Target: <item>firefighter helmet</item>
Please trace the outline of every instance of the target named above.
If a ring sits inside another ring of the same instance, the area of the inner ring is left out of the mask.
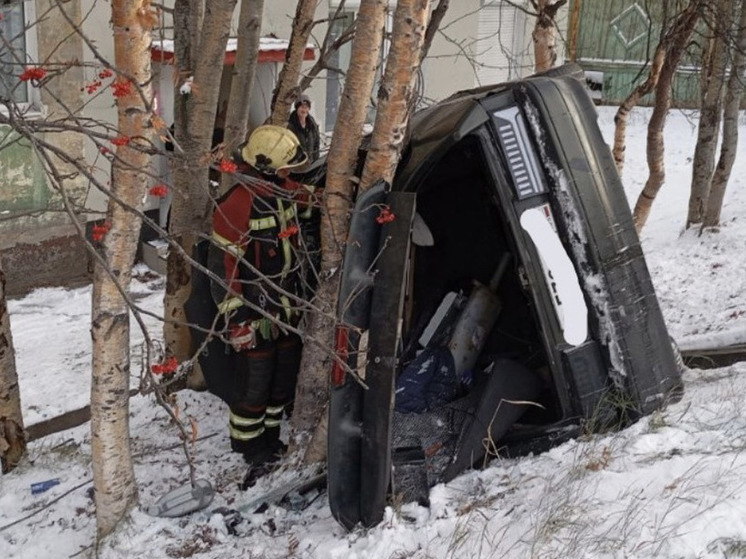
[[[308,157],[294,133],[286,128],[273,125],[264,125],[255,129],[251,134],[247,142],[242,146],[240,151],[242,159],[247,163],[262,173],[272,175],[281,170],[295,168],[307,162]]]

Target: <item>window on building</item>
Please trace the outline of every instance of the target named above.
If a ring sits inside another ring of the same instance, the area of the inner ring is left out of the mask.
[[[34,17],[34,2],[27,0],[0,0],[0,98],[6,103],[11,102],[27,106],[38,106],[38,93],[30,84],[19,79],[25,68],[35,60],[35,34],[34,27],[28,24]]]

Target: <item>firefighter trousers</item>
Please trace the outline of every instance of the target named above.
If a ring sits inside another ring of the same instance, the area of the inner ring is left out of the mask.
[[[278,443],[282,416],[285,409],[293,400],[300,364],[302,345],[300,337],[296,334],[281,335],[276,340],[266,341],[254,348],[240,353],[234,379],[234,387],[230,413],[229,427],[232,451],[250,454]]]

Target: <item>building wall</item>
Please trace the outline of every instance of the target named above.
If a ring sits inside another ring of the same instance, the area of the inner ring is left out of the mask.
[[[9,295],[22,292],[34,286],[55,284],[60,276],[71,278],[84,278],[88,271],[86,251],[71,218],[65,210],[61,195],[49,181],[37,150],[25,140],[3,146],[0,156],[3,166],[3,179],[0,184],[0,210],[6,213],[0,223],[0,258],[7,277],[7,291]],[[42,91],[41,100],[45,112],[50,120],[66,115],[69,111],[79,115],[84,100],[77,84],[83,81],[81,67],[67,62],[83,59],[81,41],[69,40],[74,31],[61,14],[53,0],[36,0],[35,14],[45,14],[38,21],[36,29],[36,57],[49,68],[64,71],[64,79],[58,78],[50,81],[51,93]],[[63,178],[62,187],[71,207],[76,208],[75,219],[85,223],[85,216],[80,210],[86,195],[87,184],[83,176],[72,167],[51,154],[51,149],[58,149],[73,158],[82,159],[84,155],[83,144],[78,133],[61,131],[42,135],[39,139],[49,144],[49,161]],[[61,4],[73,19],[80,17],[80,2],[75,0]]]
[[[95,52],[86,44],[82,44],[82,58],[85,64],[80,83],[90,83],[96,80],[99,72],[104,68],[98,58],[114,62],[114,46],[109,3],[103,5],[97,0],[79,0],[81,4],[81,12],[87,15],[81,26],[85,35],[96,48]],[[109,90],[100,90],[94,94],[83,93],[85,101],[85,116],[102,122],[117,123],[117,112],[113,97]],[[92,170],[98,180],[105,184],[109,181],[111,170],[109,161],[101,155],[93,142],[84,140],[84,151],[86,160],[93,163]],[[106,211],[107,197],[93,186],[88,190],[85,203],[90,212],[90,219],[101,219]],[[108,84],[113,78],[109,78],[104,85]]]
[[[425,78],[424,99],[430,102],[441,100],[456,91],[524,77],[533,73],[534,65],[533,45],[531,35],[534,19],[526,13],[532,11],[528,1],[480,0],[462,0],[458,2],[452,2],[437,34],[423,68]],[[560,48],[558,65],[564,60],[564,47],[563,38],[567,23],[567,6],[560,10],[557,20],[560,31],[558,40]]]
[[[428,56],[421,67],[424,78],[423,98],[429,103],[437,101],[458,90],[473,87],[476,83],[475,67],[469,62],[469,58],[475,59],[479,46],[477,41],[478,27],[478,10],[481,0],[463,0],[459,2],[451,2],[441,27],[443,33],[436,34]]]

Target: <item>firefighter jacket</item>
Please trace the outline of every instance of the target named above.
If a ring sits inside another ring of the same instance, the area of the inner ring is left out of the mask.
[[[286,294],[298,295],[301,291],[301,268],[298,257],[298,203],[304,206],[309,203],[310,194],[308,187],[285,178],[276,185],[262,181],[239,182],[217,201],[217,206],[213,214],[213,236],[208,257],[208,268],[226,283],[228,288],[215,281],[211,281],[211,292],[220,313],[231,323],[251,321],[255,331],[267,339],[275,338],[270,333],[272,322],[269,316],[294,325],[297,314],[297,304]]]

